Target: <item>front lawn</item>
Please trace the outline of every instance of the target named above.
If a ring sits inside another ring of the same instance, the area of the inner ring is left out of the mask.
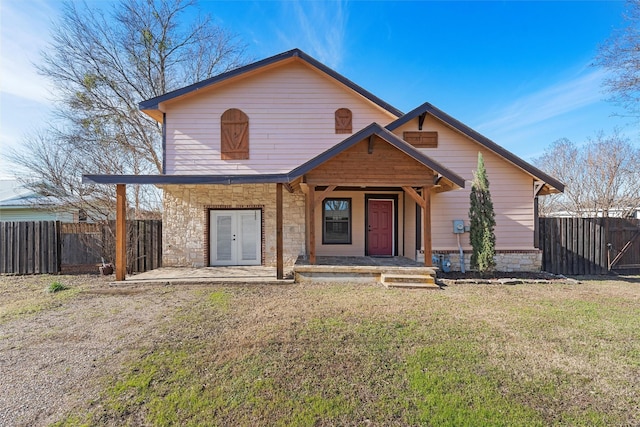
[[[163,340],[141,348],[119,376],[103,378],[105,389],[99,401],[85,402],[84,409],[73,411],[60,425],[92,424],[106,425],[339,425],[530,426],[541,425],[640,425],[640,282],[637,278],[624,281],[585,281],[581,284],[489,285],[452,285],[441,291],[390,290],[374,285],[317,285],[185,287],[166,294],[169,299],[182,292],[197,294],[196,303],[185,304],[154,327],[160,329]]]

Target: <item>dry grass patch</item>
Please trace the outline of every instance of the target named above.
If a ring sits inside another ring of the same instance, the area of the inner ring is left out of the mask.
[[[86,285],[87,281],[84,277],[80,276],[34,275],[32,276],[6,276],[0,277],[0,324],[8,320],[35,314],[44,310],[52,309],[61,306],[63,302],[78,295]],[[53,288],[60,290],[52,293]]]

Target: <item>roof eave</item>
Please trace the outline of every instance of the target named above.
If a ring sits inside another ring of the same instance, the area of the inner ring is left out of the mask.
[[[291,181],[288,174],[255,174],[251,175],[82,175],[82,183],[126,185],[164,185],[211,184],[225,185],[240,184],[277,183],[287,183]]]

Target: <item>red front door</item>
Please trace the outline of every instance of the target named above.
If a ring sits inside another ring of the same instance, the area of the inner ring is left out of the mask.
[[[367,225],[368,229],[367,240],[367,253],[371,256],[393,256],[393,202],[390,200],[380,200],[368,199],[367,216]]]

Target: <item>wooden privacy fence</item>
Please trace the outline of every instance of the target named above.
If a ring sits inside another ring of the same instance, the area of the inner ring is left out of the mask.
[[[61,233],[60,222],[54,221],[18,222],[1,221],[0,226],[0,273],[9,274],[36,274],[59,273],[61,265]]]
[[[606,274],[610,271],[616,271],[634,269],[640,269],[640,220],[619,218],[539,218],[539,248],[543,251],[542,270],[556,274],[579,275]]]
[[[0,273],[13,274],[60,273],[62,265],[94,265],[101,263],[103,258],[108,262],[113,262],[115,257],[115,220],[105,224],[82,223],[63,223],[51,221],[47,222],[0,222]],[[143,272],[160,267],[162,262],[162,222],[158,220],[129,220],[127,224],[127,272]],[[89,271],[98,271],[97,267]]]
[[[136,272],[142,272],[152,270],[162,266],[162,221],[158,220],[129,220],[127,223],[127,270],[129,273]],[[108,226],[103,227],[102,237],[103,241],[103,247],[109,255],[108,259],[113,263],[115,260],[115,221],[111,221]]]
[[[100,263],[104,255],[103,250],[102,225],[93,223],[61,223],[62,254],[61,264],[66,265],[84,265]]]

